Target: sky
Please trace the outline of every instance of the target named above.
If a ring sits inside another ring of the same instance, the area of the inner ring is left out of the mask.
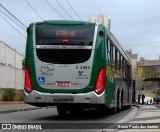
[[[45,20],[65,20],[59,14],[60,14],[68,20],[71,20],[71,16],[75,20],[79,20],[79,19],[67,2],[68,1],[73,8],[81,19],[82,20],[88,21],[90,16],[95,15],[103,15],[108,16],[111,20],[111,31],[121,44],[125,50],[132,50],[133,54],[138,54],[139,57],[145,57],[145,59],[154,60],[159,59],[160,53],[160,0],[67,0],[23,0],[0,0],[0,4],[1,4],[22,22],[28,27],[30,23]],[[2,15],[0,12],[0,41],[4,42],[11,47],[21,54],[25,54],[26,38],[26,32],[17,26],[6,18],[16,29],[12,28],[1,16]],[[47,1],[60,13],[58,14],[49,6],[46,1]],[[38,14],[38,16],[27,3],[26,1],[28,1],[30,4]],[[57,1],[58,1],[67,12],[67,13],[60,7]],[[16,32],[17,29],[20,33]]]

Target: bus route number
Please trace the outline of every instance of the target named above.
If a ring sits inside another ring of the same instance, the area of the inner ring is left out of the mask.
[[[56,35],[60,37],[75,37],[76,35],[75,31],[66,31],[58,30],[57,32],[56,30]]]

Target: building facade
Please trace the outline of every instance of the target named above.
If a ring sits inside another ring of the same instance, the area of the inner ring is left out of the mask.
[[[137,66],[138,58],[138,54],[134,54],[133,55],[132,50],[127,50],[129,51],[126,51],[128,55],[130,58],[132,66],[132,78],[133,84],[132,82],[133,88],[133,92],[132,101],[135,102],[136,98],[136,91],[137,91],[139,87],[138,86],[139,83],[137,77]]]
[[[1,41],[0,42],[0,65],[8,66],[14,68],[22,69],[22,61],[24,60],[24,56],[20,54],[13,49],[5,43]]]
[[[91,22],[95,22],[96,24],[96,22],[104,24],[106,27],[107,28],[110,30],[111,28],[111,20],[106,16],[102,15],[98,15],[96,16],[90,16],[89,21]]]
[[[17,51],[13,49],[3,42],[0,41],[0,76],[0,88],[10,88],[23,89],[24,85],[24,70],[22,68],[22,61],[24,60],[24,56],[16,52]]]
[[[140,60],[138,60],[138,54],[133,54],[131,50],[127,51],[127,53],[129,56],[131,60],[132,66],[132,77],[135,84],[133,91],[133,93],[135,89],[136,95],[136,100],[139,94],[140,96],[142,88],[146,89],[145,90],[145,95],[150,97],[154,97],[155,99],[158,90],[160,89],[160,59],[158,60],[148,60],[143,57],[140,57]],[[160,97],[160,96],[158,93],[159,97]]]
[[[138,54],[134,54],[133,55],[132,50],[128,50],[130,51],[127,51],[127,53],[130,58],[132,66],[132,76],[133,80],[137,80],[137,68],[138,58]]]

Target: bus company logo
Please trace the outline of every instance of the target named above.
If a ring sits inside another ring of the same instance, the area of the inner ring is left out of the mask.
[[[82,77],[86,76],[84,77],[88,76],[83,72],[85,71],[78,71],[79,76],[84,76]]]
[[[38,80],[39,84],[45,84],[45,77],[38,77]]]
[[[54,72],[54,70],[55,66],[51,64],[47,64],[43,66],[41,66],[40,70],[42,74],[50,74]]]
[[[12,129],[11,126],[11,124],[2,124],[2,129]]]
[[[78,71],[79,76],[82,76],[82,73],[85,71]]]

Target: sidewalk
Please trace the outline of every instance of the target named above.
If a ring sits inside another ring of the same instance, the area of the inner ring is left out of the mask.
[[[25,102],[20,101],[14,102],[10,102],[0,101],[0,114],[14,112],[20,111],[24,111],[31,110],[39,109],[41,108],[37,107],[30,105],[23,103]]]
[[[119,129],[115,131],[118,132],[160,132],[160,108],[158,108],[159,106],[156,107],[155,105],[139,105],[140,107],[140,114],[133,120],[128,123],[136,123],[132,125],[136,126],[137,123],[138,127],[139,127],[141,128],[135,129],[136,128],[128,129]],[[145,125],[142,125],[143,126],[148,128],[143,129],[141,126],[142,123],[143,124]],[[156,125],[154,126],[150,123],[158,123],[158,125],[154,124]],[[153,127],[157,129],[152,129],[150,128],[154,128]],[[146,126],[145,124],[146,122],[147,124]],[[158,130],[157,128],[158,126]]]

